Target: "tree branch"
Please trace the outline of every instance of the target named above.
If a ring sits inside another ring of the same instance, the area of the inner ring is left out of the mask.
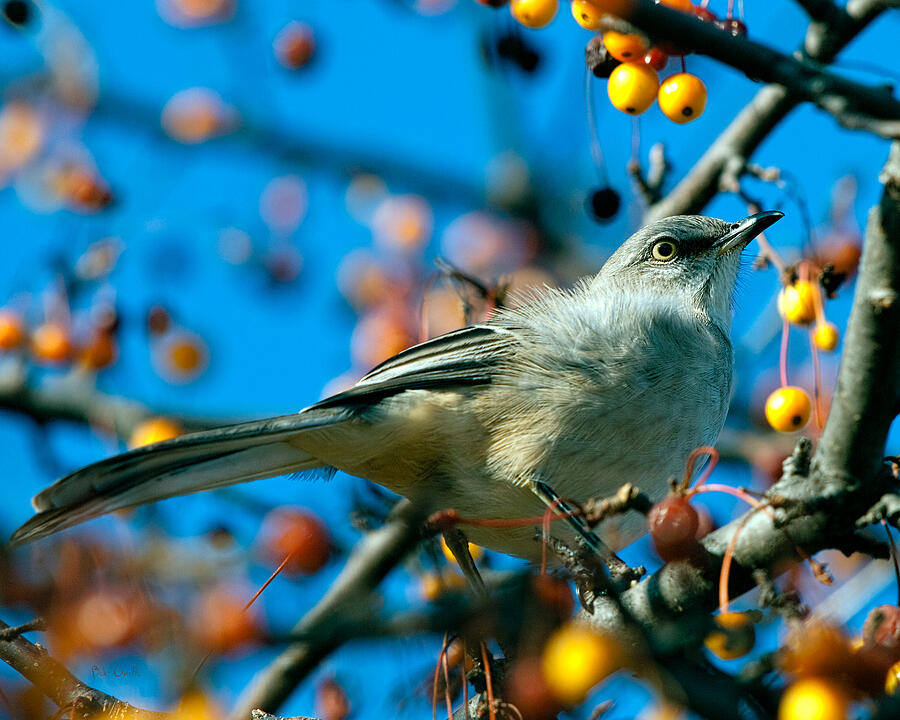
[[[150,408],[134,400],[100,392],[86,376],[73,375],[36,385],[28,378],[27,367],[16,363],[4,369],[0,374],[0,409],[20,413],[42,423],[61,420],[107,428],[118,436],[127,439],[141,422],[154,416],[163,415],[176,419],[186,431],[196,431],[231,424],[233,419],[196,418],[173,414]]]
[[[141,709],[124,702],[90,687],[80,681],[42,648],[20,636],[9,640],[0,640],[0,658],[23,676],[62,709],[72,708],[71,718],[109,717],[121,720],[168,720],[168,714]],[[0,630],[6,630],[10,627],[0,620]]]
[[[761,88],[745,107],[711,145],[690,171],[665,198],[648,209],[645,220],[649,222],[671,215],[699,213],[718,191],[720,177],[727,164],[735,158],[743,161],[749,157],[776,126],[801,101],[785,87],[777,84],[770,84]],[[811,23],[804,44],[796,53],[816,63],[828,64],[854,38],[881,13],[889,7],[896,6],[897,0],[849,0],[845,9],[839,11],[841,20],[828,23]]]

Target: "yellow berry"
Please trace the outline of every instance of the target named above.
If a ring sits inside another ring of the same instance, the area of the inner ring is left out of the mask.
[[[649,48],[649,43],[643,36],[631,33],[624,33],[613,31],[606,31],[603,36],[604,45],[611,56],[622,62],[638,61],[642,58]]]
[[[837,347],[840,336],[838,328],[831,322],[824,321],[816,324],[813,334],[813,340],[816,346],[820,349],[827,352],[833,351]]]
[[[755,642],[755,630],[751,619],[747,614],[738,612],[724,612],[715,618],[716,629],[709,633],[703,642],[709,650],[722,659],[727,660],[739,658],[747,654],[752,649]]]
[[[664,115],[674,122],[681,124],[697,119],[704,112],[707,101],[707,92],[704,83],[697,77],[688,73],[680,73],[666,79],[659,88],[658,97],[659,106]]]
[[[597,633],[588,627],[573,623],[566,623],[550,637],[543,651],[541,664],[545,680],[552,695],[560,702],[568,706],[573,706],[583,701],[589,690],[619,668],[621,664],[619,653],[613,641],[608,637]]]
[[[134,429],[129,438],[128,446],[132,449],[146,445],[167,440],[179,436],[182,432],[180,426],[172,420],[162,417],[154,417],[143,421]]]
[[[434,601],[446,592],[451,591],[461,592],[465,590],[466,586],[466,581],[458,572],[452,571],[440,573],[429,573],[422,576],[420,580],[420,592],[423,598],[428,601]]]
[[[641,61],[624,63],[615,68],[608,79],[608,93],[611,104],[619,110],[632,115],[640,114],[650,107],[656,97],[658,86],[658,78],[656,72]]]
[[[789,386],[780,388],[769,395],[765,405],[765,415],[770,425],[779,432],[792,432],[802,429],[808,422],[811,410],[811,401],[806,392],[801,388]]]
[[[784,694],[779,706],[778,720],[846,720],[849,701],[845,693],[837,686],[821,678],[810,677],[798,680],[790,686]]]
[[[810,281],[799,280],[791,285],[784,287],[779,294],[777,302],[779,313],[790,322],[799,325],[805,325],[811,323],[816,318],[816,301],[818,289],[816,284]]]
[[[441,537],[441,548],[444,555],[449,562],[454,563],[458,563],[455,556],[443,537]],[[479,560],[483,553],[483,548],[469,541],[468,546],[469,553],[474,561]]]
[[[580,26],[589,30],[599,30],[601,26],[601,18],[603,13],[594,3],[589,0],[574,0],[571,4],[571,11],[573,16]]]
[[[898,687],[900,687],[900,661],[899,661],[890,667],[886,675],[885,688],[885,692],[888,694],[893,695],[897,694]]]
[[[534,28],[544,27],[552,21],[558,11],[558,0],[511,0],[510,5],[511,14],[518,22],[527,27]]]

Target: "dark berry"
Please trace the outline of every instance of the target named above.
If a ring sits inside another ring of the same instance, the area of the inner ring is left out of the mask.
[[[745,36],[747,33],[747,27],[742,21],[736,18],[728,18],[716,24],[721,28],[735,36]]]
[[[3,4],[3,14],[6,20],[12,24],[20,27],[26,25],[31,18],[31,13],[32,9],[30,3],[25,0],[9,0]]]
[[[522,70],[527,73],[535,72],[540,62],[540,55],[531,47],[526,42],[521,36],[515,33],[510,33],[500,37],[497,43],[497,52],[498,56],[507,60],[518,66]]]
[[[610,187],[603,187],[592,191],[588,200],[588,207],[589,211],[597,221],[606,221],[611,219],[617,214],[621,202],[619,193]]]

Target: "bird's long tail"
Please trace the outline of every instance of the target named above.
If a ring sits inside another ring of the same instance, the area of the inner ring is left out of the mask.
[[[305,433],[346,419],[346,411],[313,408],[304,412],[190,434],[130,451],[85,467],[64,477],[34,497],[33,504],[38,513],[13,533],[9,545],[19,545],[111,512],[168,498],[268,477],[322,467],[324,463],[290,442]]]

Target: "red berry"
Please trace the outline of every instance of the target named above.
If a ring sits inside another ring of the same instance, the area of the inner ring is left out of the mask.
[[[704,7],[696,6],[693,11],[695,16],[699,19],[705,22],[709,22],[713,23],[717,20],[717,16],[713,12],[708,9]]]
[[[686,498],[679,496],[669,496],[651,509],[648,518],[651,536],[656,551],[663,560],[668,561],[685,558],[692,554],[697,546],[697,534],[699,526],[699,516]]]
[[[668,61],[668,55],[659,48],[657,47],[651,47],[644,56],[644,62],[658,72],[661,72],[665,67]]]
[[[546,608],[550,610],[561,619],[569,619],[574,609],[574,600],[571,589],[565,580],[548,574],[542,574],[532,577],[532,589],[535,595]]]
[[[305,510],[293,508],[277,508],[264,519],[262,530],[264,548],[272,563],[279,564],[290,554],[290,559],[284,570],[291,573],[313,574],[322,568],[328,561],[331,551],[331,544],[328,531],[319,518]]]

